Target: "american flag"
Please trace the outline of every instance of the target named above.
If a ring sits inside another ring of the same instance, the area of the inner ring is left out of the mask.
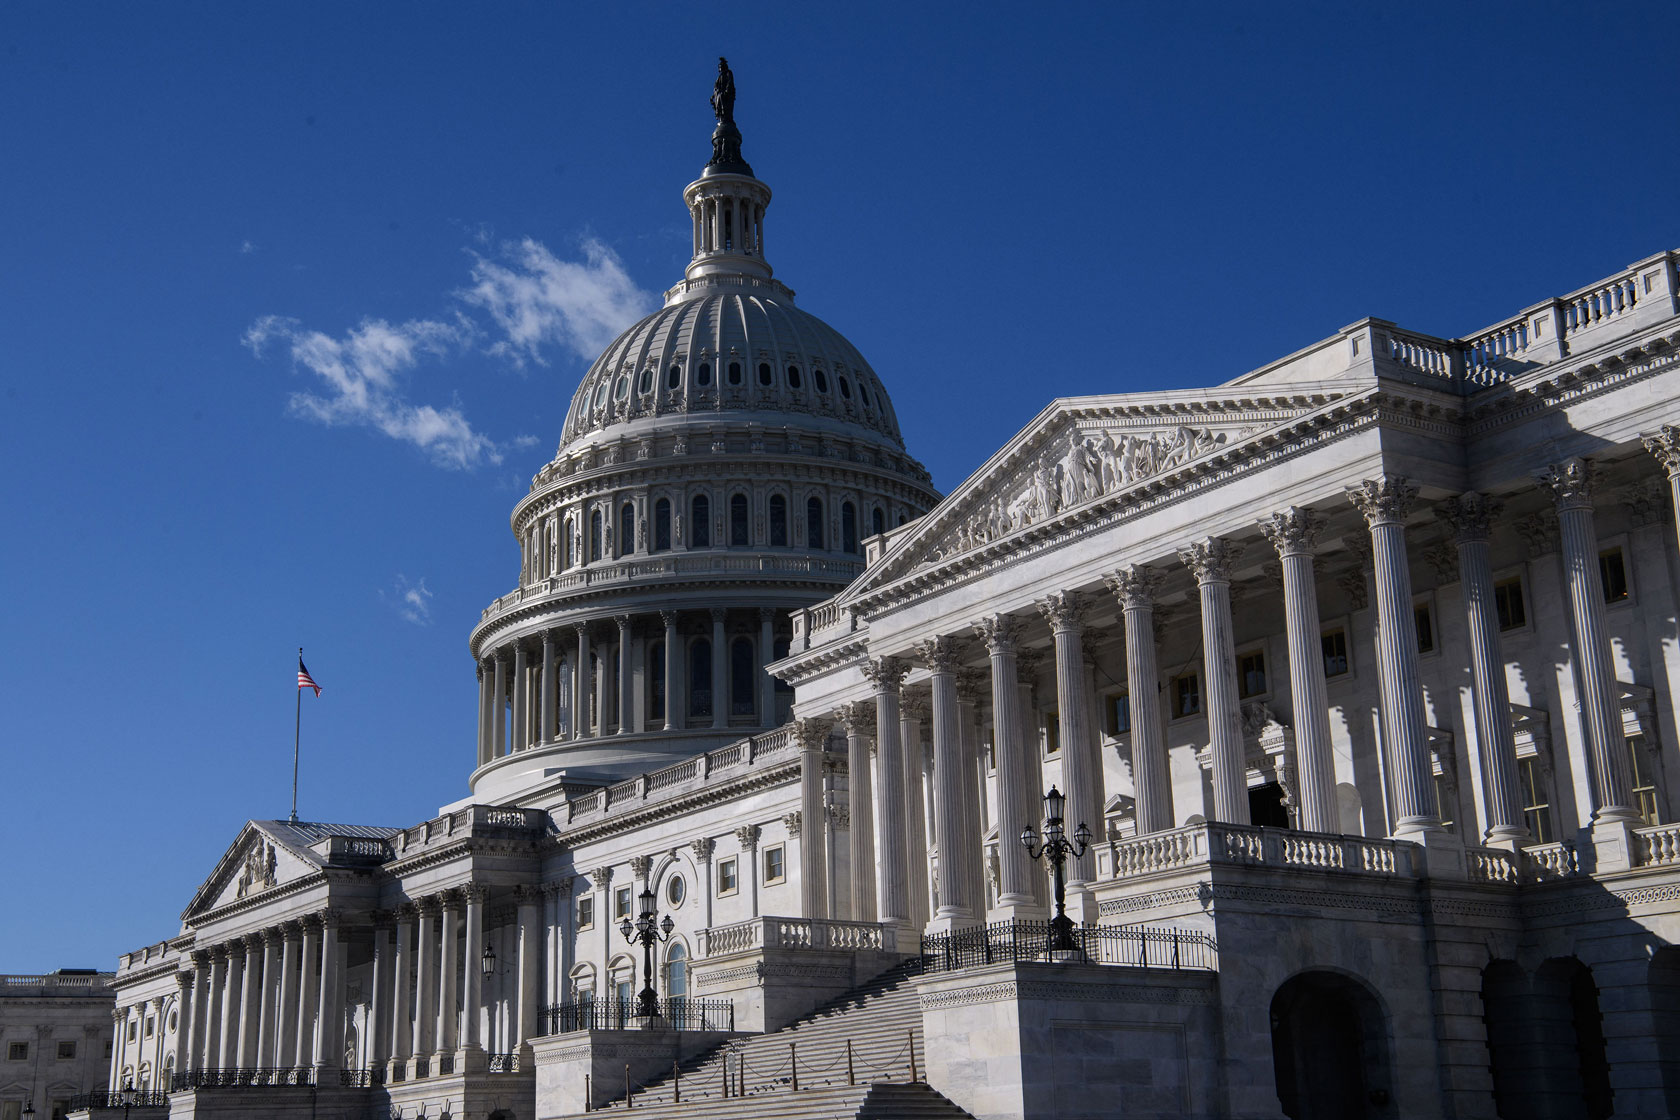
[[[322,690],[309,673],[300,656],[298,664],[297,685],[299,690],[311,687],[318,698]]]

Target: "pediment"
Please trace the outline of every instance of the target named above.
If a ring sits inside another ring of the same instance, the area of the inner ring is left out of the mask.
[[[922,519],[841,597],[844,601],[930,565],[938,564],[1095,505],[1115,500],[1204,460],[1210,460],[1320,408],[1354,388],[1345,382],[1334,385],[1293,386],[1278,396],[1223,399],[1193,394],[1072,398],[1056,401]]]
[[[255,822],[249,822],[218,863],[216,868],[200,889],[183,917],[187,919],[263,893],[314,873],[318,866]]]

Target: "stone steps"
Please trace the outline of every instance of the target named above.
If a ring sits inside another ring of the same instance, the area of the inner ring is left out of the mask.
[[[836,1120],[849,1117],[858,1120],[972,1120],[971,1116],[927,1085],[878,1083],[869,1085],[820,1087],[811,1089],[768,1091],[743,1098],[691,1100],[685,1096],[681,1103],[635,1104],[626,1114],[646,1120]],[[621,1102],[612,1107],[622,1110]]]

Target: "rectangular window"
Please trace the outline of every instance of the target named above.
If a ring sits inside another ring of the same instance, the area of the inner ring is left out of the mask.
[[[1437,802],[1437,806],[1442,825],[1449,832],[1454,831],[1454,819],[1456,815],[1456,806],[1450,790],[1444,776],[1440,775],[1435,775],[1433,780]]]
[[[113,1053],[113,1040],[107,1039],[104,1043],[103,1057],[109,1059]]]
[[[1246,699],[1266,693],[1267,689],[1264,654],[1260,650],[1238,656],[1237,663],[1240,698]]]
[[[50,1105],[50,1120],[66,1120],[69,1114],[70,1100],[65,1098],[51,1100]]]
[[[15,1061],[24,1061],[28,1060],[28,1042],[11,1042],[8,1046],[8,1060]]]
[[[785,881],[785,852],[782,844],[764,849],[763,854],[763,878],[766,885],[771,885]]]
[[[1634,808],[1638,811],[1648,827],[1661,824],[1655,779],[1642,736],[1631,736],[1626,740],[1630,753],[1630,770]]]
[[[1603,585],[1605,602],[1611,604],[1627,601],[1629,595],[1628,582],[1622,548],[1617,547],[1601,551],[1599,558],[1601,577]]]
[[[627,886],[616,889],[614,893],[614,921],[621,921],[631,917],[631,888]]]
[[[616,985],[616,996],[620,1005],[629,1005],[633,1000],[633,993],[634,981],[627,979],[620,979]]]
[[[1549,843],[1554,839],[1550,816],[1549,795],[1538,755],[1518,758],[1519,770],[1520,795],[1522,799],[1525,824],[1535,843]]]
[[[1059,750],[1059,713],[1053,709],[1045,713],[1044,731],[1045,735],[1045,745],[1044,749],[1046,756],[1056,755]]]
[[[57,1044],[57,1060],[64,1060],[74,1059],[76,1055],[76,1042],[73,1040],[60,1040]]]
[[[1171,685],[1172,705],[1172,718],[1180,718],[1201,713],[1201,700],[1198,674],[1189,673],[1172,679]]]
[[[146,1038],[150,1038],[154,1035],[156,1022],[155,1017],[147,1017],[144,1025],[145,1027],[144,1034]]]
[[[1526,626],[1526,614],[1522,581],[1519,576],[1496,583],[1494,587],[1494,600],[1500,631],[1506,631]]]
[[[1127,734],[1131,730],[1129,703],[1129,694],[1121,693],[1110,697],[1107,707],[1108,730],[1111,735]]]
[[[1326,677],[1335,677],[1346,675],[1350,670],[1345,630],[1338,629],[1322,634],[1322,650]]]
[[[0,1102],[0,1120],[21,1120],[21,1111],[23,1102],[16,1100]]]
[[[719,860],[717,872],[717,887],[719,896],[726,896],[735,894],[738,888],[737,860],[733,858]]]
[[[592,928],[594,924],[595,912],[595,900],[593,895],[583,895],[578,899],[577,908],[577,929],[584,930]]]
[[[1435,639],[1432,612],[1428,604],[1414,606],[1414,617],[1417,639],[1418,653],[1432,653],[1435,649]]]

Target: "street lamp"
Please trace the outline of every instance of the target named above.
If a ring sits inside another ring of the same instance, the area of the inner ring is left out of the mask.
[[[1019,839],[1032,859],[1047,858],[1051,865],[1056,913],[1049,923],[1049,952],[1079,951],[1073,936],[1073,921],[1067,917],[1065,907],[1064,864],[1068,857],[1079,858],[1087,851],[1091,834],[1085,823],[1080,822],[1071,842],[1065,835],[1064,824],[1065,797],[1053,786],[1045,797],[1046,811],[1043,842],[1040,846],[1038,835],[1030,823],[1023,826]]]
[[[624,919],[620,927],[624,936],[633,943],[640,943],[644,949],[644,987],[638,994],[637,1016],[650,1019],[657,1016],[657,994],[653,982],[653,945],[669,940],[674,924],[669,914],[656,924],[655,895],[650,885],[645,885],[638,898],[641,907],[639,916],[633,924],[629,918]]]
[[[495,971],[497,959],[492,947],[487,944],[480,959],[481,975],[486,978],[491,977]]]

